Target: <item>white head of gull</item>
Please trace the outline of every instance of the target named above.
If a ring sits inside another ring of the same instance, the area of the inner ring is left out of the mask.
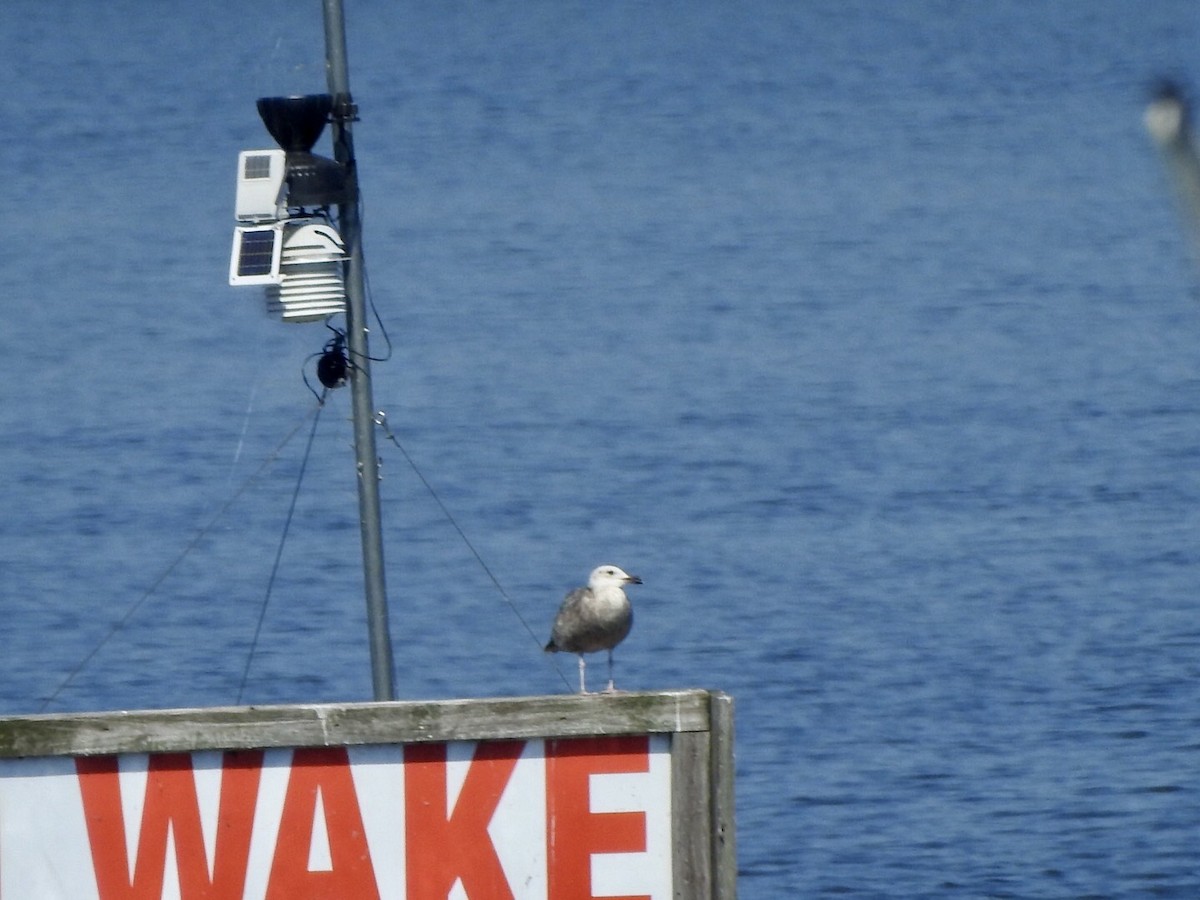
[[[580,692],[587,693],[586,687],[584,654],[602,651],[608,652],[608,693],[615,690],[613,678],[613,648],[629,634],[633,621],[632,606],[622,587],[627,584],[642,584],[641,578],[628,574],[614,565],[605,564],[597,567],[591,573],[587,586],[573,589],[565,597],[554,621],[550,639],[544,648],[548,652],[571,652],[579,656]]]

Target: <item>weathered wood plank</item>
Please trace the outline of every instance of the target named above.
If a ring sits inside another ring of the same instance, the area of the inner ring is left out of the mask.
[[[321,746],[625,734],[706,732],[710,722],[710,692],[676,691],[454,700],[446,701],[237,707],[23,716],[0,719],[0,758],[308,746]]]
[[[737,900],[737,868],[735,810],[734,706],[732,696],[715,692],[711,697],[709,757],[712,808],[709,827],[712,843],[711,849],[714,878],[712,897],[716,900]]]
[[[672,819],[679,826],[673,829],[672,865],[675,900],[710,900],[713,896],[710,822],[711,806],[710,764],[711,736],[706,732],[692,732],[673,735],[671,756],[672,800]]]

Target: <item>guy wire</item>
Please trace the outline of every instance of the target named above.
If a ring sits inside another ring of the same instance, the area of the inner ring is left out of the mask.
[[[396,446],[463,542],[472,554],[540,651],[543,644],[475,547],[416,464],[410,455],[392,432],[387,423],[386,413],[380,409],[375,416],[375,422],[382,430],[386,438]],[[556,659],[549,660],[560,678],[569,689],[574,690],[572,684],[566,677],[559,666]]]
[[[319,399],[293,493],[282,531],[252,640],[245,663],[235,703],[240,705],[247,682],[251,665],[261,632],[288,535],[319,422],[321,412],[329,389],[325,389]]]
[[[127,610],[121,618],[110,627],[108,631],[92,649],[69,673],[53,692],[43,700],[38,711],[43,712],[64,691],[99,652],[125,625],[207,535],[217,522],[232,505],[261,475],[277,458],[308,418],[321,410],[319,405],[308,412],[293,428],[252,474],[246,478],[238,488],[217,511],[142,595]]]

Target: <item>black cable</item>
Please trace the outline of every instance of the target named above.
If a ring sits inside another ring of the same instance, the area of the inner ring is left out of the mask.
[[[370,283],[369,272],[366,262],[363,241],[360,232],[359,249],[362,266],[363,277],[366,299],[387,347],[386,355],[382,357],[367,356],[371,362],[386,362],[390,360],[393,353],[393,344],[374,300],[373,293]],[[360,191],[357,202],[360,226],[364,223],[365,216],[365,201]]]
[[[366,298],[387,347],[386,355],[382,357],[370,357],[371,361],[378,362],[386,362],[391,359],[393,352],[393,345],[382,318],[375,303],[369,277],[369,272],[366,267],[364,253],[363,270]]]

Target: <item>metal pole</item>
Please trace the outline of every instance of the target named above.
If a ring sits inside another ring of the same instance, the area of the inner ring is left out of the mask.
[[[351,130],[355,112],[349,88],[343,8],[341,0],[323,0],[328,91],[333,97],[332,134],[336,159],[348,172],[347,197],[338,207],[338,223],[349,257],[346,268],[347,312],[347,336],[358,481],[361,531],[374,700],[394,700],[394,678],[384,571],[379,492],[379,465],[375,437],[375,412],[372,396],[357,177]]]

